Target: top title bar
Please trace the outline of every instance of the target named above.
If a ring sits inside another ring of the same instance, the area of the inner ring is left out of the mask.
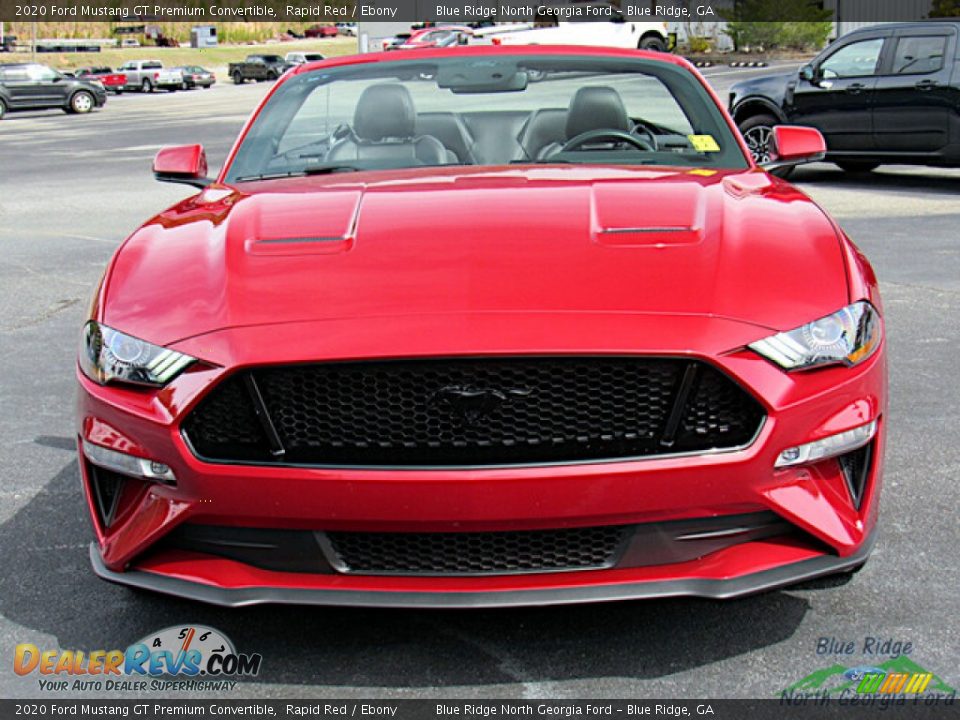
[[[198,23],[231,21],[284,22],[451,22],[468,23],[491,22],[722,22],[733,17],[737,0],[622,0],[615,2],[600,0],[542,0],[530,2],[479,0],[99,0],[0,0],[0,19],[7,22],[148,21],[176,21]],[[923,20],[934,12],[934,0],[822,0],[812,4],[829,12],[831,20],[869,22]],[[768,16],[755,18],[764,21],[793,21],[799,18],[798,8],[810,4],[810,0],[784,0],[769,9]]]

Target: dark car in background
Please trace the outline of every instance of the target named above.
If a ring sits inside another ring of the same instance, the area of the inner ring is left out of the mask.
[[[72,78],[44,65],[29,63],[16,64],[0,64],[0,120],[8,112],[24,110],[49,109],[62,109],[67,113],[84,114],[104,105],[107,99],[106,91],[101,84],[77,78]]]
[[[257,81],[272,80],[278,79],[291,65],[278,55],[266,54],[254,54],[247,56],[244,62],[230,63],[228,67],[228,73],[235,84],[241,84],[247,80],[253,79]]]
[[[199,66],[181,66],[176,69],[181,71],[183,78],[183,89],[193,89],[198,87],[208,89],[217,81],[214,73]]]
[[[842,37],[797,71],[751,79],[733,85],[730,95],[730,109],[757,162],[768,159],[768,142],[773,125],[790,123],[817,127],[825,137],[828,150],[826,158],[848,171],[868,172],[881,164],[919,164],[941,166],[960,166],[960,67],[958,63],[958,40],[960,21],[932,21],[864,27]]]

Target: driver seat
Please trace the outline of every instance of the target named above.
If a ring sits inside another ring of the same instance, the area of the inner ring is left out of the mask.
[[[605,86],[586,86],[578,89],[571,99],[567,114],[565,129],[566,142],[586,132],[597,130],[614,130],[630,132],[633,126],[619,93],[612,88]],[[537,152],[536,159],[541,160],[560,152],[564,145],[556,141],[546,145]]]
[[[346,162],[360,160],[383,161],[387,163],[398,162],[405,165],[438,165],[450,162],[448,151],[442,143],[431,135],[415,135],[416,113],[412,97],[405,86],[394,83],[383,83],[367,87],[360,95],[355,110],[351,134],[330,146],[325,162]]]

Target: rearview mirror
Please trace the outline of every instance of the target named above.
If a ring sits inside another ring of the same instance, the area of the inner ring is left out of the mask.
[[[816,72],[813,66],[808,64],[801,67],[799,72],[800,78],[806,81],[810,82],[814,82],[816,78]]]
[[[769,140],[769,149],[770,162],[762,164],[763,169],[769,170],[823,160],[827,149],[824,138],[818,129],[808,127],[783,125],[774,127]]]
[[[459,94],[510,92],[522,91],[527,88],[528,78],[527,73],[517,69],[516,65],[495,60],[478,59],[463,63],[444,65],[437,72],[437,87]]]
[[[206,177],[208,170],[208,165],[203,145],[191,145],[164,147],[156,155],[153,162],[153,174],[158,181],[184,184],[200,188],[204,188],[211,184],[212,180]]]

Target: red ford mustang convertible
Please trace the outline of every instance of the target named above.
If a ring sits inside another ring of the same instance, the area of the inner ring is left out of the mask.
[[[351,57],[304,65],[284,77],[251,117],[215,181],[200,146],[163,149],[153,164],[158,179],[195,185],[202,191],[145,223],[116,251],[97,293],[79,352],[78,442],[85,494],[97,538],[90,551],[94,570],[106,580],[224,605],[270,602],[392,606],[506,606],[690,595],[725,599],[861,567],[872,548],[880,488],[887,404],[882,312],[874,272],[840,228],[803,193],[754,164],[730,119],[702,78],[684,60],[636,51],[551,47],[479,48]],[[782,166],[823,157],[824,141],[814,129],[781,127],[773,132],[771,158]]]

